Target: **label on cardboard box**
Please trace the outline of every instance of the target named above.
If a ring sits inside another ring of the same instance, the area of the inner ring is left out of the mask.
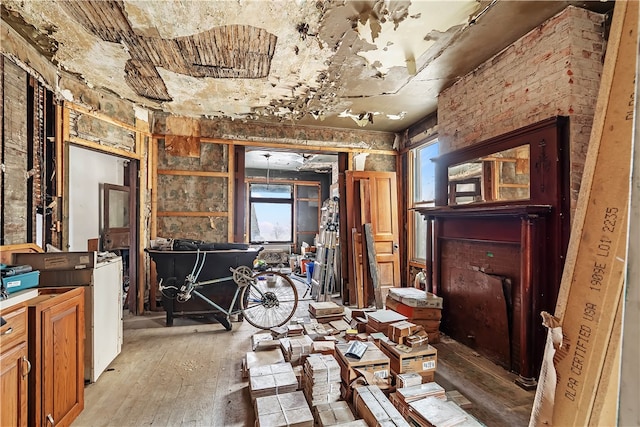
[[[436,368],[436,364],[435,360],[431,360],[427,361],[424,361],[422,364],[422,370],[426,371],[429,370],[434,369]]]
[[[389,373],[388,370],[384,369],[386,370],[378,370],[373,372],[374,377],[380,378],[381,379],[385,379],[389,377]]]

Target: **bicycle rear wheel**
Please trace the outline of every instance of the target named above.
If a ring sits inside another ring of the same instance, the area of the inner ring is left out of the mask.
[[[268,271],[259,273],[253,276],[253,282],[244,287],[241,297],[243,316],[251,325],[261,329],[268,329],[285,324],[292,317],[296,310],[298,301],[298,296],[296,288],[292,281],[285,275],[275,272]]]

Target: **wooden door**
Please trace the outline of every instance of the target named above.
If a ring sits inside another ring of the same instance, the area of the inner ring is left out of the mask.
[[[400,264],[398,244],[399,240],[398,233],[399,228],[396,174],[391,172],[346,171],[346,180],[347,230],[355,229],[355,238],[349,243],[364,242],[362,238],[362,227],[364,223],[370,222],[372,226],[378,269],[379,282],[382,289],[382,296],[386,295],[385,288],[400,286]],[[350,295],[358,295],[358,286],[365,286],[356,281],[356,269],[351,267],[349,276],[350,290]],[[373,291],[369,283],[364,289],[364,305],[368,305],[373,297]],[[358,264],[357,260],[352,256],[348,264],[357,268]],[[348,254],[355,253],[351,249]]]
[[[2,399],[2,404],[0,414],[0,426],[27,426],[27,390],[28,384],[27,380],[28,374],[27,349],[27,343],[24,341],[18,345],[0,354],[0,388]]]

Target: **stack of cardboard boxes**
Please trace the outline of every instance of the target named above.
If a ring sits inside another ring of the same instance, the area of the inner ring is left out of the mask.
[[[429,337],[429,342],[433,344],[439,342],[440,336],[439,328],[441,322],[443,302],[442,298],[415,288],[391,288],[385,302],[386,308],[394,311],[405,316],[412,323],[422,326]]]

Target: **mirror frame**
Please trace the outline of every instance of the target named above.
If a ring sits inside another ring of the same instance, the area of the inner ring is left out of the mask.
[[[559,116],[550,118],[505,134],[453,151],[448,152],[434,159],[436,166],[436,185],[435,206],[459,209],[510,205],[550,205],[559,208],[560,204],[565,205],[559,210],[568,212],[570,200],[565,196],[569,194],[569,136],[568,118]],[[530,199],[499,201],[493,201],[453,205],[449,205],[449,191],[448,170],[450,166],[470,161],[516,147],[529,144],[530,188]]]
[[[450,206],[465,205],[480,205],[493,202],[505,202],[529,200],[531,179],[530,172],[531,157],[530,152],[530,144],[524,144],[510,149],[494,152],[487,155],[452,165],[448,166],[447,183],[449,189],[448,200]],[[520,175],[526,177],[526,182],[500,184],[503,177],[504,163],[512,163],[516,176]],[[477,163],[479,170],[469,174],[465,174],[461,177],[452,179],[451,174],[452,169]],[[510,187],[517,191],[516,187],[526,190],[526,197],[500,198],[500,188]],[[521,149],[526,147],[527,157],[514,158],[501,156],[508,152]],[[518,175],[518,160],[526,160],[526,173]],[[458,185],[473,185],[473,190],[456,191]],[[456,202],[458,197],[474,197],[473,201],[466,201]]]

